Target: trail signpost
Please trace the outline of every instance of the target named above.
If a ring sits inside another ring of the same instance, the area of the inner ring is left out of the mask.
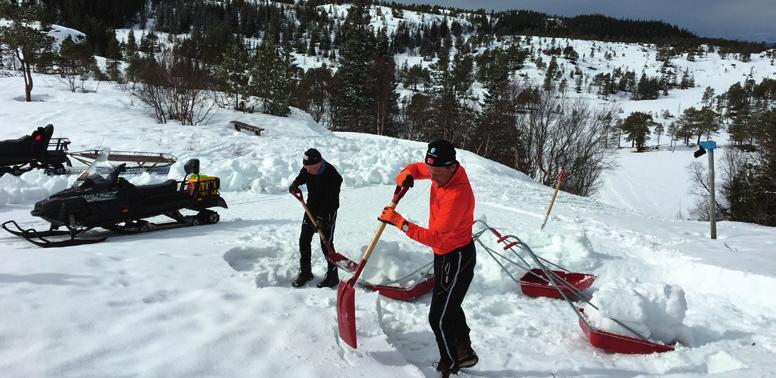
[[[709,171],[708,184],[710,193],[709,214],[711,239],[717,239],[716,224],[716,212],[715,189],[714,156],[714,149],[716,149],[716,142],[711,140],[701,141],[699,149],[694,153],[694,157],[697,158],[703,155],[708,151],[709,163]]]

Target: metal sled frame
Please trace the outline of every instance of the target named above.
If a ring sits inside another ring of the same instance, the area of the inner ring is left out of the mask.
[[[589,274],[572,272],[565,268],[536,255],[537,260],[543,264],[552,266],[554,270],[548,270],[549,274],[559,283],[559,287],[555,286],[546,272],[540,268],[532,268],[530,263],[520,254],[512,248],[516,248],[525,251],[519,239],[511,235],[503,236],[496,230],[480,220],[474,223],[482,223],[486,228],[474,234],[473,238],[494,260],[511,279],[520,286],[522,292],[529,297],[545,297],[557,299],[563,299],[562,293],[575,300],[588,298],[584,291],[590,287],[595,280],[595,275]],[[503,250],[512,252],[520,261],[515,261],[509,257],[490,248],[480,240],[481,236],[489,231],[497,238],[497,243],[503,243]],[[515,266],[526,273],[518,280],[502,262],[502,260]]]
[[[133,151],[113,151],[108,157],[107,161],[112,162],[119,162],[132,163],[132,166],[127,167],[127,171],[153,172],[164,173],[178,160],[173,154]],[[68,153],[72,158],[84,164],[90,165],[95,161],[101,150],[86,150]]]
[[[593,299],[588,294],[566,281],[552,270],[549,269],[545,263],[553,264],[537,256],[524,242],[514,235],[502,235],[482,221],[476,221],[483,224],[487,229],[480,232],[477,236],[488,230],[492,232],[498,237],[500,242],[510,240],[509,246],[518,248],[526,252],[543,274],[544,278],[548,280],[562,298],[572,309],[578,317],[578,322],[583,332],[593,346],[612,353],[637,354],[660,353],[674,350],[673,346],[650,341],[640,333],[618,320],[610,317],[608,318],[631,333],[633,337],[616,334],[596,329],[589,321],[583,310],[574,304],[573,300],[579,300],[584,302],[594,309],[599,310],[597,306],[589,301]]]

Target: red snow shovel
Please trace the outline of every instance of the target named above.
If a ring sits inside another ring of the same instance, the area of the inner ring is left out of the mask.
[[[353,348],[357,348],[356,324],[355,313],[355,292],[354,287],[369,258],[382,234],[387,224],[381,222],[370,243],[366,249],[359,264],[353,276],[346,282],[340,280],[337,296],[337,315],[339,335],[342,340],[347,344]],[[398,203],[408,190],[410,186],[397,186],[395,190],[394,195],[389,207],[395,208]]]
[[[314,217],[305,202],[301,190],[297,189],[290,193],[299,200],[312,224],[317,230],[321,240],[326,248],[326,259],[333,264],[342,269],[350,273],[354,272],[357,268],[357,264],[345,256],[338,253],[332,248],[323,231],[318,225]]]

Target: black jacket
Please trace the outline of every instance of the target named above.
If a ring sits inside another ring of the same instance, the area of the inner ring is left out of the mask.
[[[338,209],[339,205],[339,196],[342,178],[334,166],[325,160],[323,165],[323,172],[318,175],[311,175],[303,168],[293,182],[292,186],[297,187],[301,185],[306,185],[308,189],[308,194],[307,205],[311,211],[315,216],[321,216],[332,213]]]

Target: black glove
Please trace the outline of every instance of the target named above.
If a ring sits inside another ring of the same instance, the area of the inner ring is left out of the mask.
[[[299,190],[298,186],[291,184],[288,189],[289,193],[293,194]]]
[[[404,186],[413,187],[414,183],[414,179],[409,170],[406,169],[401,171],[399,175],[397,175],[396,180],[396,185],[404,187]]]

